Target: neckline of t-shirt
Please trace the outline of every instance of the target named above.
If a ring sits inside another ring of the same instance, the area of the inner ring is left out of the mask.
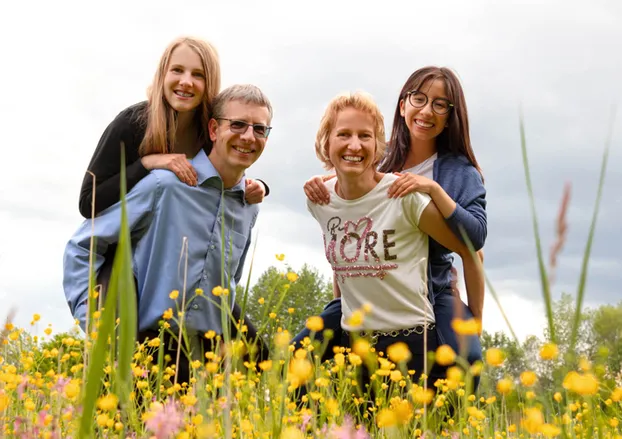
[[[335,196],[339,201],[343,203],[350,204],[359,202],[363,201],[374,194],[378,191],[382,190],[381,188],[386,179],[391,177],[389,176],[394,174],[389,173],[385,173],[381,180],[377,183],[375,187],[368,192],[362,196],[358,198],[350,200],[342,198],[338,195],[336,190],[336,186],[338,182],[337,178],[334,179],[334,183],[332,189],[333,194],[331,196]]]
[[[435,153],[422,162],[416,165],[402,171],[403,173],[406,172],[412,173],[418,175],[419,175],[420,171],[427,165],[429,164],[433,164],[434,162],[438,157],[438,153]]]

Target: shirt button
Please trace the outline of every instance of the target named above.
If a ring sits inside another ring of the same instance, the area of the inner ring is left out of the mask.
[[[192,306],[192,308],[196,310],[199,309],[198,303],[197,305],[195,302]]]
[[[210,249],[213,249],[211,250],[215,249],[215,246],[214,245],[210,245]]]

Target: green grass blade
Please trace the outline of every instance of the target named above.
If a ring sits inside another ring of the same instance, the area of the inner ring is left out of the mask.
[[[587,274],[590,255],[600,204],[603,186],[606,174],[606,171],[616,112],[614,107],[611,114],[611,121],[603,155],[595,205],[583,259],[578,287],[575,314],[572,330],[569,352],[574,352],[575,345],[577,340],[577,336],[581,318],[581,313],[585,291],[585,286],[587,278]]]
[[[530,203],[536,246],[540,278],[542,286],[542,293],[545,304],[548,323],[549,334],[552,342],[556,343],[556,335],[553,320],[553,314],[549,282],[543,257],[535,205],[535,201],[531,182],[527,152],[523,116],[521,111],[519,118],[522,155],[526,182]]]
[[[92,437],[94,421],[93,419],[96,401],[100,393],[104,371],[103,367],[105,363],[108,349],[108,339],[113,336],[115,320],[115,307],[117,296],[116,288],[111,288],[107,294],[104,308],[101,314],[100,325],[97,332],[97,338],[90,356],[90,363],[88,367],[87,380],[84,387],[84,393],[82,399],[82,403],[83,409],[81,417],[78,438],[83,439]],[[116,272],[114,269],[111,278],[111,283],[115,282]]]
[[[118,290],[116,295],[119,299],[119,335],[117,379],[115,383],[115,392],[122,407],[129,401],[129,396],[132,380],[131,366],[136,338],[137,324],[137,300],[132,265],[131,241],[127,215],[126,196],[126,175],[124,150],[125,146],[122,141],[121,146],[121,176],[120,186],[121,208],[121,220],[120,235],[113,270],[118,270],[119,274],[115,286]]]

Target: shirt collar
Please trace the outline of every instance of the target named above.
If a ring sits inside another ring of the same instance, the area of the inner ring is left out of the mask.
[[[200,149],[196,156],[190,160],[197,173],[197,181],[199,186],[210,180],[214,179],[218,180],[218,187],[222,188],[223,183],[220,175],[203,149]],[[245,195],[245,175],[243,175],[239,182],[231,188],[224,190],[228,192],[235,192],[240,194],[244,204],[246,204]]]

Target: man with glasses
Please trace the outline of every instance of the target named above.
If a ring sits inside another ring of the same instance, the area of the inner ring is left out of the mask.
[[[176,335],[180,324],[188,337],[192,360],[203,358],[203,352],[213,349],[204,335],[209,331],[219,335],[223,333],[220,307],[213,302],[231,305],[234,301],[236,286],[240,281],[258,211],[258,205],[245,202],[245,172],[263,153],[271,128],[272,108],[268,99],[259,88],[251,85],[235,85],[222,91],[214,100],[212,118],[209,124],[209,135],[213,145],[208,155],[203,149],[190,161],[198,176],[198,184],[194,187],[181,182],[171,171],[155,169],[128,192],[126,197],[127,215],[131,235],[133,267],[137,287],[138,307],[138,340],[157,338],[161,319],[166,318]],[[64,257],[64,291],[72,314],[85,330],[88,291],[90,240],[94,235],[96,245],[93,256],[93,267],[96,275],[104,262],[107,246],[117,242],[121,225],[121,202],[102,212],[94,221],[93,230],[90,221],[85,221],[67,244]],[[189,382],[189,362],[186,354],[181,354],[176,382]],[[165,347],[175,362],[178,345],[174,338],[166,337]]]

